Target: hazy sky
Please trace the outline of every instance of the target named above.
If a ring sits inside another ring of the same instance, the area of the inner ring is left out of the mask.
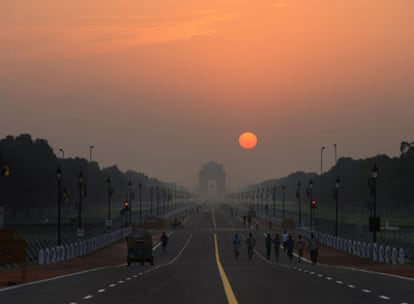
[[[66,157],[89,157],[89,146],[94,144],[93,157],[103,168],[115,164],[123,170],[132,169],[169,182],[181,182],[189,186],[197,185],[200,167],[211,160],[224,165],[230,188],[284,176],[299,170],[320,172],[320,147],[325,146],[324,167],[327,171],[334,163],[333,143],[338,145],[338,157],[364,158],[382,154],[398,157],[400,140],[414,141],[414,0],[210,0],[0,0],[0,137],[30,133],[35,138],[46,138],[59,156],[59,147],[64,149]],[[258,146],[252,150],[242,150],[238,144],[238,136],[247,129],[258,136]]]

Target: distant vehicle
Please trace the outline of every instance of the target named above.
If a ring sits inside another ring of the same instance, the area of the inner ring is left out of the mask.
[[[132,262],[140,262],[143,267],[145,262],[149,262],[152,265],[154,265],[154,258],[152,250],[152,236],[150,232],[146,231],[139,231],[133,233],[126,238],[128,250],[127,255],[127,264],[129,267]]]

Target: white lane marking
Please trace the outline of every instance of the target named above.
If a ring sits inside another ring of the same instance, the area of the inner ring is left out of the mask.
[[[85,300],[93,298],[93,295],[88,295],[82,298],[85,299],[87,299]]]
[[[191,240],[193,236],[193,234],[191,234],[180,251],[170,262],[158,265],[159,268],[162,267],[170,265],[174,263],[181,255],[184,251],[187,246]]]
[[[106,289],[100,289],[96,292],[101,293],[102,293],[106,291]]]
[[[391,300],[389,299],[391,298],[384,295],[380,295],[379,298],[386,300]]]
[[[363,269],[354,268],[350,267],[333,265],[321,264],[319,264],[320,266],[336,268],[345,269],[349,270],[362,272],[367,273],[384,276],[397,278],[407,280],[414,281],[414,278],[411,278],[397,275],[379,272],[371,271]]]
[[[132,279],[129,277],[126,278],[127,282],[128,281]]]
[[[116,286],[116,284],[110,284],[109,287],[112,288]]]
[[[321,274],[316,275],[319,277],[323,277],[323,275]]]
[[[341,281],[336,281],[336,283],[342,285],[344,283]]]
[[[141,272],[137,275],[141,275],[140,276],[144,274]]]
[[[365,293],[371,293],[372,291],[367,289],[363,289],[361,290]]]
[[[330,277],[326,277],[327,280],[332,280],[332,278]]]
[[[316,273],[312,271],[311,270],[310,274],[313,275]]]
[[[126,263],[118,265],[97,268],[83,271],[75,273],[68,274],[51,278],[32,282],[25,283],[14,286],[2,288],[1,287],[0,292],[2,292],[14,289],[21,288],[27,286],[34,285],[46,282],[53,281],[63,278],[75,276],[91,272],[99,271],[100,270],[111,269],[119,267],[122,267],[126,265]]]
[[[134,278],[137,278],[139,276],[137,275],[133,275]]]
[[[124,282],[125,281],[121,280],[117,282],[120,284],[123,284]]]
[[[351,288],[355,288],[355,285],[349,284],[348,287]]]

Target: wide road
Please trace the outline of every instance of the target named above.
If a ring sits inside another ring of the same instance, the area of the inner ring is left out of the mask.
[[[330,266],[298,263],[296,259],[289,261],[282,250],[280,261],[276,263],[273,254],[270,261],[264,258],[264,241],[263,232],[253,232],[257,241],[255,254],[252,260],[247,260],[247,250],[244,244],[239,259],[235,260],[231,241],[235,232],[246,238],[250,230],[242,225],[236,217],[232,217],[217,205],[210,216],[195,214],[185,222],[185,228],[177,230],[171,234],[167,252],[163,253],[157,246],[154,251],[155,259],[155,266],[135,264],[128,267],[124,264],[45,281],[0,290],[0,303],[38,303],[47,304],[102,303],[106,304],[153,303],[293,303],[414,303],[414,280]]]

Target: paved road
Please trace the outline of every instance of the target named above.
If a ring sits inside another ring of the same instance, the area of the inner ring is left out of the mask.
[[[264,257],[264,241],[263,232],[254,232],[257,242],[256,253],[251,261],[247,260],[247,250],[244,246],[239,259],[234,259],[231,241],[235,232],[245,236],[251,231],[241,225],[237,218],[230,216],[219,207],[215,207],[211,216],[196,214],[189,218],[183,230],[177,230],[171,235],[167,253],[163,254],[159,248],[155,249],[155,266],[133,264],[129,267],[121,265],[47,281],[0,290],[0,303],[40,303],[44,304],[71,303],[113,303],[117,304],[140,303],[270,303],[278,302],[293,303],[414,303],[414,281],[395,277],[334,267],[289,261],[283,253],[279,262],[273,260],[267,261]]]

